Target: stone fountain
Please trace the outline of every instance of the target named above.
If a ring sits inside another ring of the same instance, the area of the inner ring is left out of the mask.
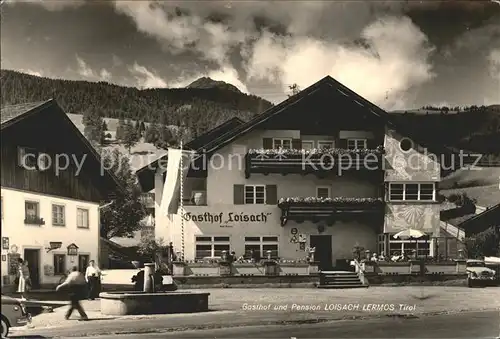
[[[208,301],[209,293],[201,292],[178,291],[164,292],[159,292],[155,291],[154,277],[155,263],[146,263],[144,266],[144,286],[143,291],[106,292],[100,293],[101,307],[101,313],[107,315],[137,315],[160,314],[185,313],[203,312],[208,311]]]

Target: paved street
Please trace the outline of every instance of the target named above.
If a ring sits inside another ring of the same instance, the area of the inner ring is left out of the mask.
[[[383,317],[387,315],[409,315],[436,314],[450,312],[489,310],[500,310],[500,288],[471,289],[460,287],[371,287],[367,289],[333,290],[303,289],[221,289],[207,290],[210,294],[210,308],[215,311],[205,313],[144,316],[129,316],[117,317],[101,315],[99,311],[99,301],[83,302],[92,322],[80,322],[76,320],[65,321],[63,317],[66,307],[58,308],[52,313],[44,314],[34,317],[31,329],[22,328],[13,330],[13,335],[38,335],[65,337],[78,337],[113,334],[142,333],[154,330],[159,332],[184,330],[211,329],[240,326],[252,326],[314,323],[336,320],[345,320],[362,318]]]
[[[189,331],[170,333],[164,333],[99,336],[94,339],[111,339],[115,338],[130,339],[134,338],[149,339],[172,338],[186,339],[231,338],[281,338],[286,339],[295,338],[299,339],[304,338],[478,338],[496,338],[500,331],[500,317],[498,311],[480,312],[433,316],[429,316],[413,319],[383,318],[385,319],[344,321],[306,325],[242,327],[199,331]]]

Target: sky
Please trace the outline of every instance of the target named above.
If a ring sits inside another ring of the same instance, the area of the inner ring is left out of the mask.
[[[233,84],[242,91],[260,96],[277,103],[285,98],[292,83],[304,89],[328,74],[362,96],[387,110],[417,108],[426,105],[456,106],[500,104],[500,1],[415,1],[250,1],[111,1],[85,0],[26,1],[4,0],[1,9],[1,68],[16,70],[44,77],[107,82],[140,88],[163,87],[184,87],[199,77],[206,76]]]

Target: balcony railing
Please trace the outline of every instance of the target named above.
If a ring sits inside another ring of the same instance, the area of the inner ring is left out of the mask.
[[[356,219],[357,217],[372,218],[377,215],[383,217],[385,204],[382,198],[320,198],[310,197],[308,198],[297,197],[293,198],[281,198],[277,206],[282,210],[281,223],[283,227],[289,219],[300,223],[307,220],[315,222],[324,221],[331,225],[339,219],[344,220]]]
[[[266,149],[250,150],[246,156],[246,177],[249,178],[251,173],[257,173],[268,174],[272,173],[291,174],[303,174],[336,171],[337,172],[343,171],[376,170],[382,169],[382,161],[384,153],[384,148],[380,146],[375,149],[357,149],[353,150],[345,149],[317,149],[309,150],[287,149]]]

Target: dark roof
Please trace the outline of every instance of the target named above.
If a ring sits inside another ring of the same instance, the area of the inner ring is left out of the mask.
[[[101,158],[100,156],[91,144],[72,122],[67,115],[57,103],[54,99],[51,99],[43,102],[37,102],[14,105],[5,106],[1,108],[1,130],[6,129],[16,124],[33,115],[43,112],[47,109],[51,108],[58,113],[63,120],[67,123],[69,127],[78,137],[84,146],[99,164],[101,163]],[[111,172],[105,169],[105,175],[115,187],[122,191],[124,190],[116,176]]]
[[[1,116],[1,128],[7,127],[12,124],[13,124],[22,119],[27,115],[31,115],[28,113],[32,113],[45,108],[45,105],[51,103],[51,99],[46,101],[35,102],[4,106],[0,108]]]
[[[486,209],[486,210],[462,222],[458,226],[466,231],[466,234],[473,234],[481,232],[491,227],[500,225],[500,203],[496,205]]]
[[[236,117],[234,117],[214,128],[197,137],[185,144],[185,148],[189,150],[201,151],[210,143],[214,140],[234,129],[238,126],[243,124],[244,121]],[[154,173],[159,161],[166,161],[168,158],[168,153],[160,158],[143,167],[136,171],[137,176],[142,189],[147,192],[154,188]]]
[[[231,131],[221,136],[205,146],[206,151],[210,154],[223,147],[245,134],[250,132],[262,123],[286,110],[289,106],[297,104],[297,103],[323,88],[328,87],[332,90],[337,91],[342,95],[350,99],[357,104],[365,108],[373,114],[383,120],[387,126],[414,140],[422,146],[426,147],[432,152],[438,154],[449,154],[450,150],[444,147],[437,147],[428,143],[420,137],[415,136],[413,132],[408,127],[399,125],[392,119],[389,113],[367,100],[329,76],[327,76],[317,82],[277,105],[272,107],[248,122],[237,127]]]
[[[329,76],[327,76],[296,94],[290,97],[279,104],[270,108],[246,123],[241,124],[237,124],[234,128],[228,129],[223,133],[214,133],[213,136],[219,135],[211,140],[202,147],[204,152],[209,155],[234,141],[236,139],[252,131],[262,123],[283,112],[289,107],[298,103],[309,96],[324,88],[331,89],[350,99],[357,104],[365,108],[377,117],[383,120],[386,125],[401,134],[411,138],[422,146],[427,148],[432,152],[436,154],[451,154],[452,152],[447,148],[433,145],[424,140],[421,136],[416,136],[408,126],[402,126],[396,123],[389,113],[367,100]],[[148,184],[142,187],[146,191],[151,190],[154,186],[152,178],[148,177]],[[137,172],[146,168],[153,169],[158,161],[146,166]],[[139,181],[146,181],[144,177],[139,176]]]

